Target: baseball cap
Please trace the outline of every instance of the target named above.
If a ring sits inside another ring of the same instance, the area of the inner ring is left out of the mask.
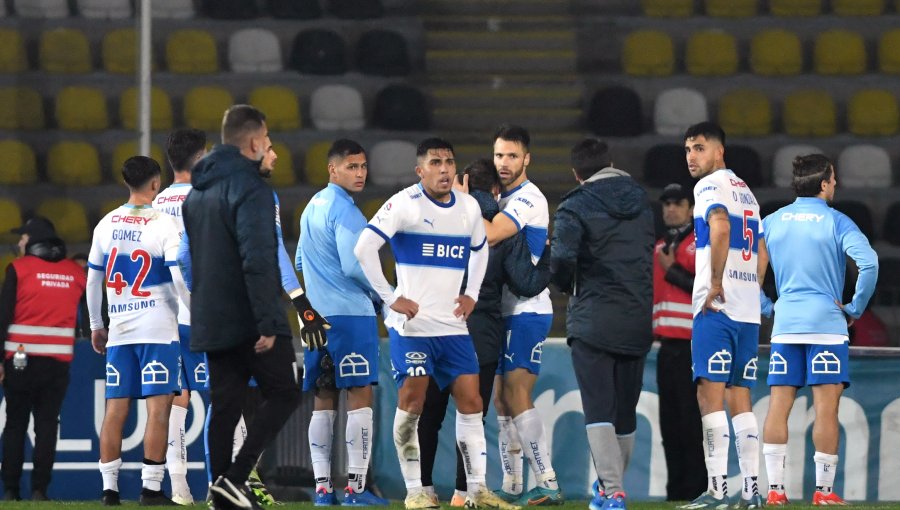
[[[685,189],[685,187],[677,183],[673,183],[666,186],[665,187],[659,199],[662,202],[669,200],[679,201],[685,198],[692,206],[694,203],[693,193]]]
[[[27,221],[20,227],[12,229],[11,232],[18,234],[27,234],[29,237],[29,242],[41,241],[58,237],[56,233],[55,228],[52,222],[46,218],[39,216],[35,216]]]

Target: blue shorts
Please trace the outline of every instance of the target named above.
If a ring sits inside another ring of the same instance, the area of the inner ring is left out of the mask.
[[[181,377],[182,373],[179,341],[166,344],[131,344],[108,347],[106,357],[106,398],[140,398],[168,394],[179,394],[181,390]]]
[[[332,326],[327,332],[327,341],[326,350],[334,362],[335,382],[337,388],[360,387],[377,384],[378,378],[379,338],[376,317],[372,316],[333,316],[325,317]],[[322,371],[321,360],[324,355],[320,350],[313,351],[305,350],[304,357],[303,391],[316,389],[316,381]]]
[[[459,376],[469,374],[479,374],[479,366],[473,343],[469,335],[454,335],[431,337],[405,337],[400,335],[393,329],[389,327],[390,349],[392,373],[398,387],[402,386],[406,377],[415,376],[431,376],[442,390],[447,387]]]
[[[772,343],[767,381],[770,386],[787,386],[802,387],[806,385],[831,384],[843,384],[845,388],[849,386],[849,343],[831,345]]]
[[[183,378],[183,389],[191,391],[199,391],[204,389],[208,389],[207,385],[208,379],[206,359],[204,353],[198,352],[192,352],[190,349],[190,325],[179,324],[178,328],[180,343],[180,350],[182,362]]]
[[[506,317],[506,340],[501,346],[501,355],[496,374],[502,375],[518,368],[524,368],[536,376],[540,373],[542,350],[543,343],[549,333],[552,323],[552,314],[523,313]]]
[[[729,386],[738,386],[751,388],[755,385],[757,377],[758,347],[759,325],[731,320],[724,312],[709,312],[696,314],[693,320],[693,328],[691,345],[693,376],[694,380],[701,378],[714,382],[722,382]]]

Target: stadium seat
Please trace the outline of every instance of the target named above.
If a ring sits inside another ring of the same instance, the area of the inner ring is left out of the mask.
[[[78,0],[77,3],[79,14],[86,18],[113,19],[120,19],[132,17],[132,6],[130,0]]]
[[[734,36],[722,30],[699,30],[690,36],[687,42],[685,56],[686,70],[689,74],[697,76],[722,76],[734,74],[738,69],[738,54],[736,40]]]
[[[130,140],[118,143],[114,148],[110,162],[110,173],[114,181],[120,184],[124,184],[124,178],[122,174],[122,169],[126,160],[131,157],[139,155],[139,144],[137,140]],[[151,143],[150,150],[150,157],[160,164],[161,168],[165,169],[167,164],[165,157],[160,146],[155,143]],[[113,208],[124,202],[120,199],[117,205]]]
[[[387,86],[378,93],[375,100],[373,118],[373,123],[375,127],[391,130],[426,130],[430,128],[429,112],[424,95],[417,89],[407,85],[396,84]]]
[[[268,128],[273,131],[283,131],[301,129],[300,105],[297,96],[290,88],[278,85],[256,87],[248,96],[248,102],[266,113],[266,123]]]
[[[128,196],[126,195],[120,198],[115,198],[103,201],[100,206],[99,211],[99,218],[102,218],[114,210],[126,203]],[[120,179],[121,182],[121,176]]]
[[[759,154],[750,146],[731,144],[727,148],[725,158],[728,168],[732,170],[735,174],[746,182],[746,184],[752,188],[764,185]]]
[[[410,185],[420,180],[415,172],[416,162],[416,146],[412,142],[401,140],[387,140],[374,144],[368,154],[368,181],[377,186],[401,186]]]
[[[306,151],[305,158],[304,173],[305,179],[308,184],[319,186],[323,186],[327,184],[329,180],[327,165],[328,163],[327,154],[332,143],[323,141],[312,144]]]
[[[0,17],[5,17],[9,14],[8,13],[6,2],[0,2]]]
[[[268,0],[268,10],[270,15],[276,19],[315,19],[322,17],[322,11],[320,6],[318,0]]]
[[[718,108],[718,122],[729,136],[764,136],[772,133],[772,109],[769,99],[762,91],[749,89],[738,89],[725,94],[720,98]]]
[[[892,186],[892,174],[890,156],[884,148],[875,145],[865,144],[847,146],[840,154],[836,162],[837,174],[840,187],[853,188],[866,188],[887,189]]]
[[[644,160],[644,181],[647,186],[661,188],[671,183],[679,183],[693,189],[694,182],[688,171],[684,148],[681,144],[661,144],[652,147],[646,152]]]
[[[26,87],[2,87],[0,91],[0,129],[11,130],[32,130],[43,129],[45,124],[43,100],[37,91]]]
[[[70,16],[68,0],[14,0],[14,10],[19,17],[26,18],[64,18]]]
[[[89,186],[99,184],[102,180],[102,175],[98,151],[95,146],[86,142],[76,141],[63,141],[55,144],[50,148],[47,158],[47,177],[51,183],[67,186]]]
[[[850,100],[847,111],[848,129],[851,133],[861,136],[887,136],[895,134],[898,129],[898,122],[900,122],[900,114],[896,97],[888,90],[871,89],[858,92]]]
[[[84,33],[76,29],[58,28],[45,31],[41,34],[39,44],[39,60],[41,70],[49,73],[70,74],[89,73],[92,69],[92,63],[88,41]]]
[[[379,197],[377,198],[369,199],[359,206],[362,213],[367,220],[371,220],[386,201],[387,199],[383,197]]]
[[[28,66],[24,40],[20,32],[14,29],[0,29],[0,73],[18,73],[27,70]]]
[[[635,91],[626,87],[614,86],[597,91],[592,98],[588,111],[587,123],[590,130],[599,136],[639,136],[643,131],[643,117],[640,97]]]
[[[878,50],[878,58],[879,72],[887,74],[900,74],[900,29],[893,29],[883,33],[879,39]]]
[[[109,73],[134,75],[137,71],[138,65],[138,61],[137,32],[132,28],[124,28],[110,31],[103,37],[101,45],[101,57],[104,70]]]
[[[885,0],[832,0],[831,4],[834,14],[841,16],[877,16],[883,13],[885,9]]]
[[[833,203],[832,207],[848,216],[859,228],[864,235],[872,242],[876,240],[872,213],[868,206],[862,202],[854,200],[840,200]]]
[[[694,11],[694,0],[641,0],[641,8],[644,15],[651,17],[688,17],[692,15]]]
[[[259,11],[255,0],[201,0],[202,10],[206,16],[213,19],[230,20],[247,20],[255,18],[259,16]]]
[[[893,202],[888,208],[885,217],[882,233],[883,239],[894,246],[900,246],[900,221],[896,221],[900,216],[900,202]]]
[[[328,10],[333,16],[343,19],[369,19],[381,17],[383,14],[383,9],[380,0],[328,0]]]
[[[703,121],[709,118],[706,99],[699,91],[688,88],[675,88],[661,92],[656,98],[654,106],[654,127],[657,134],[672,136],[682,135],[689,126]]]
[[[55,115],[58,126],[62,129],[72,131],[100,131],[109,128],[109,120],[105,96],[99,89],[91,87],[71,86],[63,89],[57,94],[55,104]]]
[[[184,118],[186,126],[206,131],[216,132],[220,130],[223,116],[226,109],[235,104],[233,97],[226,89],[220,87],[200,86],[190,90],[184,97]]]
[[[151,129],[155,131],[166,130],[171,130],[174,125],[173,109],[169,95],[159,87],[151,87]],[[123,128],[131,130],[138,129],[138,89],[133,86],[124,91],[120,98],[119,105],[119,117]]]
[[[0,283],[3,283],[5,280],[7,267],[19,256],[15,253],[5,253],[0,255]],[[11,234],[6,234],[0,237],[5,237],[13,235]],[[9,244],[12,244],[13,240],[9,240]]]
[[[879,275],[875,293],[871,302],[873,305],[877,305],[894,308],[900,306],[900,258],[892,257],[879,257]]]
[[[272,173],[270,179],[272,186],[277,187],[285,187],[294,185],[297,181],[293,161],[293,157],[289,148],[286,144],[278,142],[273,142],[273,149],[277,155],[277,159]]]
[[[765,218],[773,213],[779,209],[788,205],[792,202],[788,200],[779,199],[767,201],[761,204],[760,209],[760,214],[761,218]]]
[[[178,19],[189,19],[195,17],[195,10],[193,0],[153,0],[151,3],[151,13],[153,18]]]
[[[321,86],[314,90],[310,97],[310,114],[314,127],[319,130],[353,130],[362,129],[365,125],[365,116],[362,96],[359,91],[350,86],[341,84],[331,84]]]
[[[778,29],[771,29],[760,32],[754,36],[751,43],[750,58],[750,68],[756,74],[768,76],[787,75],[796,75],[801,73],[803,69],[803,52],[801,42],[797,34],[788,30]]]
[[[757,14],[757,9],[759,4],[758,0],[705,0],[705,11],[708,16],[737,18],[752,17]]]
[[[622,68],[625,73],[634,76],[669,76],[675,71],[674,43],[667,33],[656,30],[638,30],[627,34],[623,44],[621,59]]]
[[[341,36],[332,30],[322,29],[310,29],[299,33],[294,40],[288,67],[305,74],[324,75],[339,75],[347,72],[347,65],[345,53],[345,43]]]
[[[35,153],[31,147],[25,143],[18,140],[6,139],[0,141],[0,184],[5,185],[15,185],[32,184],[37,182],[37,166]]]
[[[400,33],[387,30],[375,29],[364,33],[360,38],[356,46],[356,68],[364,74],[380,76],[407,76],[411,70],[406,40]]]
[[[797,145],[784,145],[775,152],[772,165],[773,171],[772,181],[775,186],[781,188],[789,188],[791,184],[793,171],[793,161],[797,156],[813,154],[822,154],[823,152],[820,148],[810,145],[795,144]]]
[[[65,198],[54,198],[43,201],[36,209],[36,214],[45,217],[54,223],[57,234],[67,243],[80,243],[90,241],[91,235],[85,208],[79,201]]]
[[[234,72],[248,73],[267,72],[275,72],[283,70],[280,44],[275,34],[268,30],[256,28],[249,28],[234,32],[229,39],[228,54],[230,69]]]
[[[833,99],[825,90],[799,90],[789,94],[784,100],[783,109],[783,120],[784,130],[788,135],[797,137],[810,136],[832,136],[836,134],[837,128],[837,110]]]
[[[170,72],[182,74],[206,74],[218,72],[218,56],[215,41],[210,33],[202,30],[185,29],[171,33],[166,42],[166,65]]]
[[[9,232],[13,229],[20,227],[23,223],[22,213],[18,204],[14,201],[7,199],[0,199],[0,242],[5,242],[11,244],[18,242],[20,235]],[[0,272],[5,274],[5,265]]]
[[[865,73],[866,68],[866,54],[864,41],[860,33],[839,29],[831,29],[821,33],[816,37],[814,51],[814,69],[816,73],[824,75],[853,75]]]
[[[773,15],[785,17],[810,16],[816,16],[822,13],[822,0],[769,0],[769,10]]]

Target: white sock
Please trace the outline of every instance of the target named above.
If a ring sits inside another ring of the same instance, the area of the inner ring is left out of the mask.
[[[247,435],[247,429],[243,415],[241,416],[238,423],[235,428],[233,437],[232,454],[232,461],[235,459],[243,445]]]
[[[173,494],[185,495],[190,493],[186,478],[187,470],[187,464],[185,438],[185,425],[187,413],[187,409],[173,404],[170,413],[168,435],[169,441],[166,456],[166,469],[168,470],[171,482]]]
[[[482,419],[484,415],[480,412],[471,414],[463,414],[457,411],[456,416],[456,441],[463,460],[466,473],[467,493],[475,494],[485,484],[486,464],[486,443]]]
[[[161,491],[161,483],[165,474],[165,464],[148,464],[144,463],[142,469],[141,475],[142,483],[142,487],[154,491]]]
[[[558,486],[555,473],[552,466],[551,455],[546,439],[544,425],[536,409],[532,408],[515,417],[513,421],[520,437],[523,451],[533,472],[535,473],[538,485],[546,489],[558,490]]]
[[[816,451],[814,455],[814,460],[816,467],[816,490],[828,494],[832,492],[839,458],[838,455],[832,455]]]
[[[118,492],[118,477],[122,462],[121,458],[106,463],[98,462],[103,482],[103,490],[112,490]]]
[[[765,459],[769,489],[784,493],[784,475],[787,444],[778,444],[764,443],[763,448],[763,452]]]
[[[401,470],[407,490],[411,494],[421,489],[422,485],[421,477],[420,450],[417,428],[419,415],[409,413],[398,408],[395,413],[395,417],[393,425],[393,438]]]
[[[365,490],[367,470],[370,457],[371,445],[373,438],[373,411],[371,406],[347,412],[346,434],[348,470],[348,484],[357,494]]]
[[[521,494],[523,487],[523,462],[521,440],[510,416],[498,416],[498,442],[501,464],[503,472],[502,490],[510,494]]]
[[[708,474],[708,490],[717,498],[727,497],[727,490],[726,480],[727,474],[728,452],[730,438],[727,418],[725,411],[717,411],[702,417],[703,436],[706,456],[705,461]]]
[[[741,472],[743,477],[742,492],[742,498],[747,501],[754,495],[759,493],[757,483],[759,472],[759,431],[755,415],[751,412],[745,412],[733,417],[732,421],[735,437],[735,443]]]
[[[334,491],[331,479],[331,456],[333,437],[333,428],[336,412],[332,410],[322,410],[320,411],[313,411],[308,430],[308,438],[317,491],[324,489],[330,493]]]

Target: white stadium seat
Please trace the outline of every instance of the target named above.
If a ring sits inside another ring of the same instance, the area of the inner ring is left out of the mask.
[[[132,6],[130,0],[78,0],[77,4],[79,14],[85,18],[108,19],[117,19],[128,18],[132,16]]]
[[[153,0],[151,3],[151,15],[156,18],[179,19],[195,18],[195,12],[193,0]]]
[[[228,56],[230,64],[230,69],[234,72],[250,73],[261,72],[274,72],[281,71],[283,67],[281,50],[278,38],[269,30],[253,28],[239,30],[230,36],[228,48]]]
[[[69,9],[68,0],[15,0],[14,4],[14,8],[17,15],[24,18],[64,18],[69,16]]]
[[[419,180],[415,172],[416,162],[416,145],[410,142],[399,140],[391,140],[375,143],[369,152],[368,157],[369,167],[368,180],[378,186],[400,186],[411,185]]]
[[[322,130],[351,130],[362,129],[365,125],[365,120],[363,100],[359,91],[347,85],[325,85],[318,88],[312,93],[310,101],[310,115],[316,128]]]
[[[891,162],[888,153],[884,148],[873,145],[861,144],[846,147],[840,154],[836,163],[837,178],[840,186],[851,188],[888,188],[892,186],[892,179]]]
[[[789,188],[791,184],[792,178],[793,166],[792,162],[797,156],[823,152],[820,148],[810,145],[802,145],[801,144],[784,146],[777,150],[773,159],[773,182],[776,187]]]
[[[708,111],[706,99],[699,91],[688,88],[674,88],[662,92],[657,96],[654,107],[654,125],[656,133],[669,136],[682,135],[686,130],[690,126],[708,119]]]

